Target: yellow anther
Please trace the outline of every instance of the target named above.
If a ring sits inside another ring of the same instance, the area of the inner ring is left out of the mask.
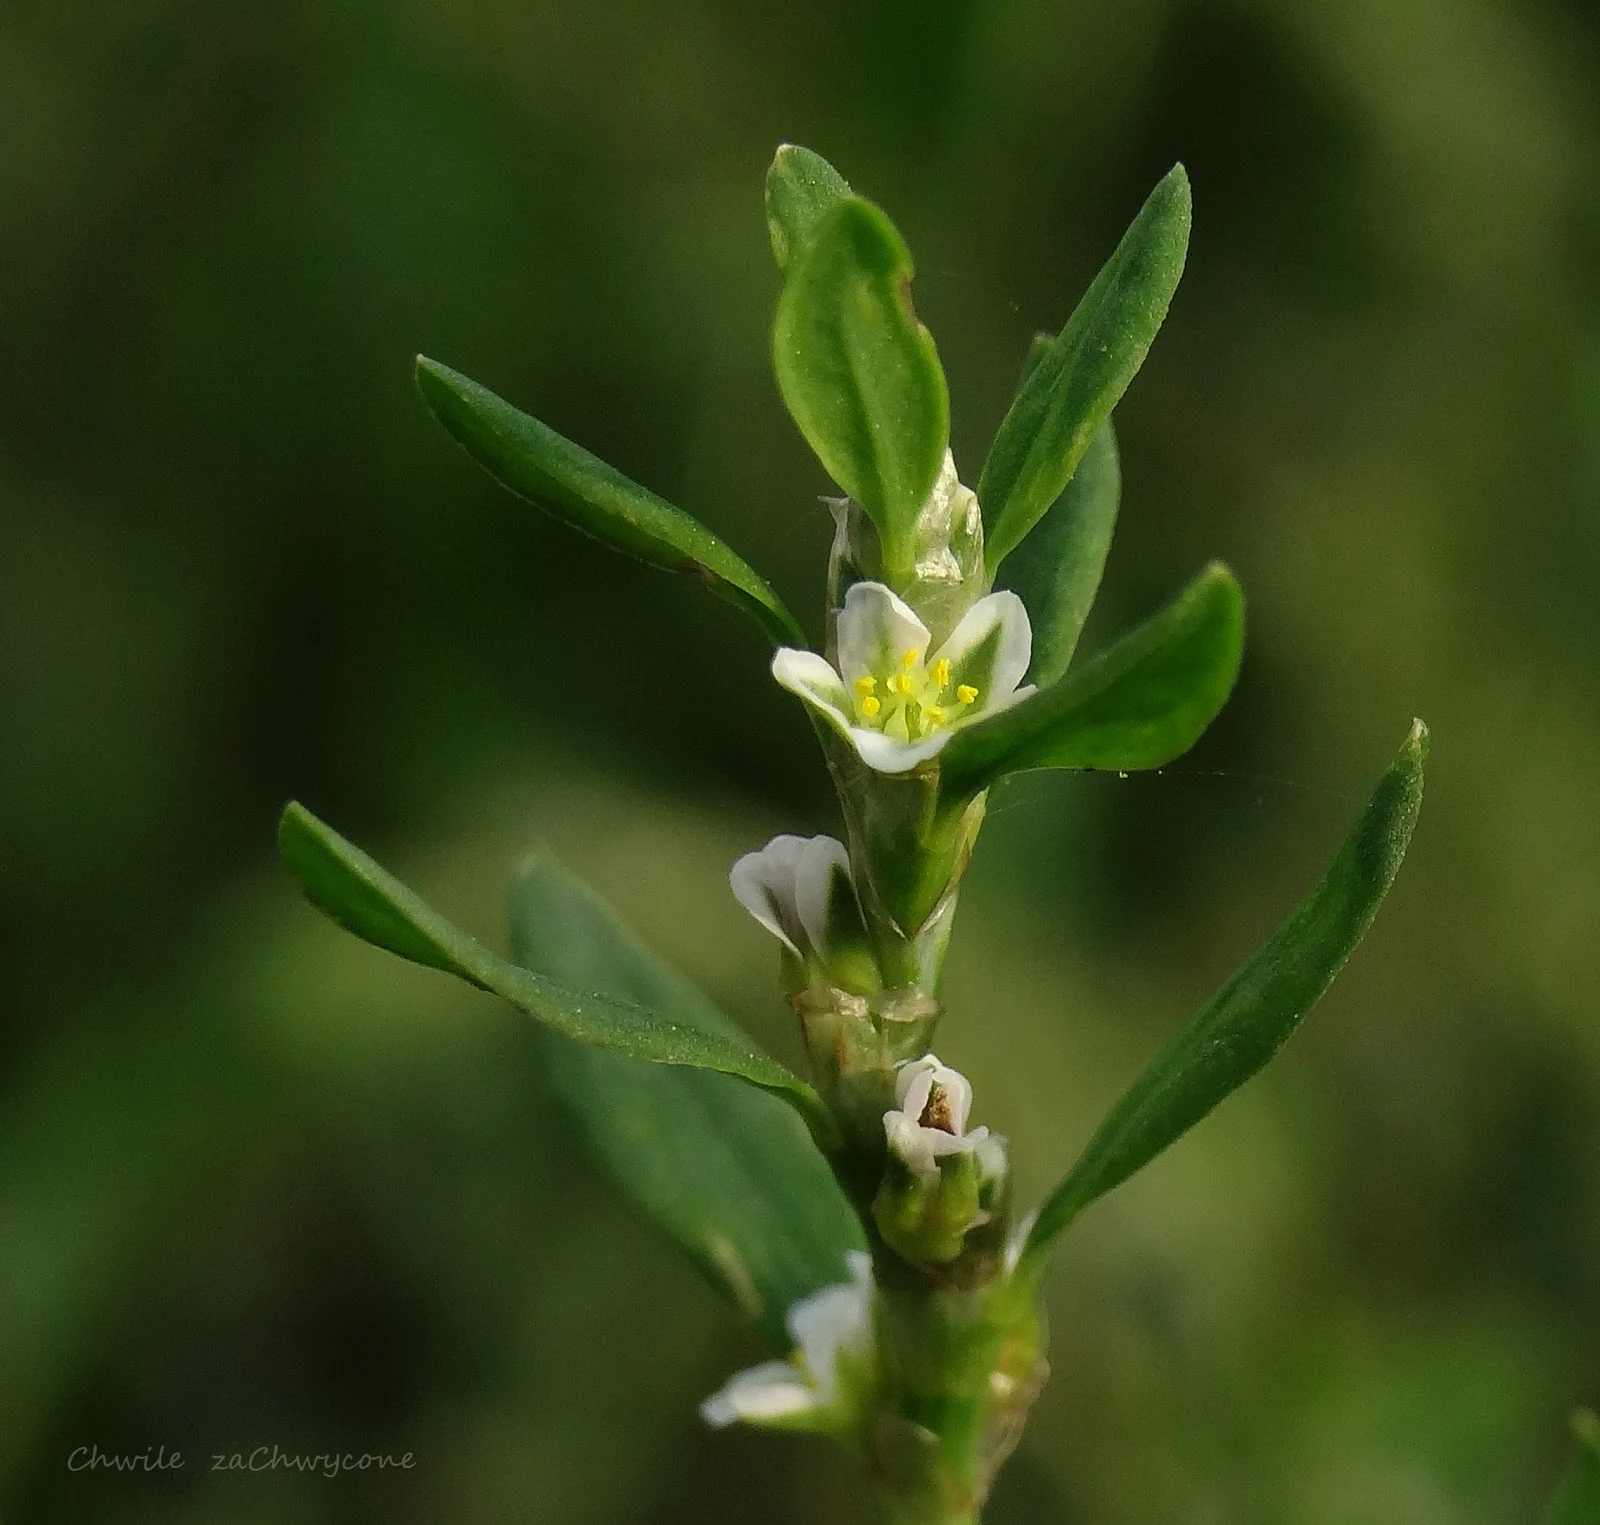
[[[902,673],[891,676],[887,681],[887,685],[891,691],[902,696],[909,696],[912,691],[912,684],[908,675]]]
[[[941,707],[934,705],[923,705],[922,710],[922,717],[928,722],[935,725],[941,725],[945,719],[945,712]]]
[[[874,693],[877,680],[871,676],[863,676],[857,678],[854,683],[854,690],[858,696],[865,697]]]
[[[877,716],[881,710],[881,701],[875,697],[868,695],[861,700],[860,709],[863,715],[869,719]]]
[[[904,650],[901,659],[901,666],[908,672],[915,667],[919,659],[919,653],[915,648]]]
[[[942,657],[935,665],[933,671],[934,682],[941,690],[949,685],[951,669],[950,659]]]
[[[977,688],[964,684],[957,687],[956,692],[956,697],[961,704],[969,704],[976,700],[979,692]]]

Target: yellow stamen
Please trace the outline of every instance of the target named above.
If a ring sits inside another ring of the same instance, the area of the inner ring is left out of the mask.
[[[979,692],[977,688],[964,684],[957,687],[956,692],[956,697],[961,704],[969,704],[976,700]]]
[[[874,693],[877,680],[871,676],[863,676],[856,679],[854,683],[854,689],[857,695],[864,698]]]
[[[877,716],[881,710],[881,701],[875,697],[868,695],[861,700],[860,707],[862,714],[869,719]]]
[[[913,648],[903,652],[901,659],[901,666],[908,672],[915,667],[919,659],[919,652]]]
[[[935,665],[933,671],[934,682],[941,690],[949,686],[951,667],[950,660],[942,657]]]
[[[902,696],[909,696],[912,691],[912,684],[910,678],[904,673],[891,676],[888,680],[888,686],[891,691]]]
[[[933,705],[923,705],[922,710],[923,718],[928,722],[935,725],[943,724],[945,718],[945,712],[941,707]]]

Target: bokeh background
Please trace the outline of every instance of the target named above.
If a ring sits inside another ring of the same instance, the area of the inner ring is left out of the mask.
[[[999,793],[964,902],[940,1051],[976,1077],[980,1117],[1012,1134],[1024,1198],[1045,1191],[1137,1066],[1315,878],[1416,713],[1435,731],[1428,799],[1411,857],[1372,937],[1273,1069],[1067,1237],[1049,1288],[1055,1374],[992,1510],[1004,1522],[1506,1525],[1534,1519],[1562,1463],[1567,1409],[1600,1397],[1600,21],[1592,0],[873,0],[733,1],[9,0],[0,14],[0,839],[0,1517],[17,1522],[860,1522],[847,1474],[820,1445],[702,1429],[694,1404],[756,1350],[674,1250],[633,1218],[568,1137],[516,1014],[332,932],[297,899],[271,845],[276,810],[297,795],[489,939],[516,859],[544,840],[780,1053],[793,1055],[766,940],[724,890],[729,861],[779,829],[832,830],[836,816],[800,710],[767,680],[759,635],[695,586],[619,561],[494,488],[428,419],[408,376],[418,349],[476,376],[715,526],[817,627],[827,484],[779,406],[765,348],[776,284],[761,212],[761,174],[783,138],[816,146],[900,221],[953,388],[956,457],[973,480],[1035,328],[1059,325],[1157,176],[1183,158],[1197,201],[1191,264],[1166,329],[1120,412],[1125,508],[1087,651],[1152,609],[1213,554],[1236,567],[1250,596],[1250,653],[1233,703],[1193,754],[1156,777],[1030,776]],[[262,1446],[414,1453],[410,1472],[340,1479],[211,1475],[210,1455]],[[68,1472],[71,1450],[181,1449],[186,1469],[131,1478]]]

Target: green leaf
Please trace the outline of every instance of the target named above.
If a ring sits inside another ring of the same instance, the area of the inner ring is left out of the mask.
[[[1579,1445],[1579,1454],[1544,1519],[1544,1525],[1600,1525],[1600,1418],[1590,1411],[1581,1411],[1573,1416],[1572,1426]]]
[[[777,309],[774,332],[774,366],[781,393],[800,430],[834,480],[863,507],[880,531],[887,580],[901,584],[912,575],[914,523],[938,476],[949,437],[949,395],[932,337],[917,319],[911,303],[912,262],[905,245],[889,219],[869,202],[850,196],[828,213],[790,264]]]
[[[598,1159],[651,1218],[685,1249],[718,1287],[759,1324],[777,1349],[789,1348],[782,1320],[787,1307],[819,1288],[845,1279],[845,1252],[864,1247],[861,1226],[804,1128],[777,1099],[716,1074],[644,1063],[543,1033],[555,1084]],[[533,858],[516,881],[511,900],[511,943],[515,960],[530,970],[657,1010],[684,1026],[734,1040],[740,1031],[689,984],[634,940],[590,891],[546,854]]]
[[[1121,488],[1120,463],[1112,421],[1108,417],[1095,435],[1068,484],[1029,535],[1005,563],[995,585],[1017,592],[1028,609],[1033,637],[1032,662],[1027,680],[1047,688],[1065,675],[1097,593],[1116,524]]]
[[[1191,218],[1191,199],[1188,178],[1179,164],[1158,184],[1061,332],[1032,369],[995,437],[980,478],[978,494],[985,518],[987,555],[992,570],[1019,544],[1064,489],[1090,443],[1138,371],[1162,323],[1183,270]]]
[[[425,401],[449,433],[501,484],[568,524],[650,565],[691,575],[754,618],[777,644],[805,645],[804,633],[768,583],[728,546],[698,521],[472,380],[421,355],[416,360],[416,380]]]
[[[1113,1107],[1062,1184],[1046,1202],[1029,1235],[1023,1259],[1037,1275],[1049,1244],[1085,1207],[1120,1184],[1173,1143],[1266,1064],[1292,1034],[1359,944],[1402,862],[1420,809],[1428,732],[1418,720],[1323,879],[1293,913],[1174,1038]]]
[[[852,194],[849,185],[831,164],[814,152],[798,145],[782,144],[777,151],[766,178],[764,199],[772,251],[780,268],[787,268],[794,254],[806,245],[815,229],[838,204]]]
[[[948,798],[965,798],[1005,774],[1032,768],[1053,767],[1130,771],[1161,766],[1192,746],[1221,708],[1233,686],[1243,651],[1243,597],[1228,568],[1213,562],[1168,606],[1077,671],[1010,709],[971,725],[954,736],[941,755],[941,786]]]
[[[796,1109],[819,1139],[832,1141],[832,1121],[816,1092],[778,1062],[761,1053],[738,1031],[712,1032],[631,1003],[577,990],[515,966],[463,934],[373,860],[298,804],[290,803],[279,820],[279,849],[309,899],[333,920],[367,942],[412,961],[457,976],[482,989],[501,996],[545,1026],[581,1042],[659,1064],[695,1067],[729,1075],[776,1095]]]

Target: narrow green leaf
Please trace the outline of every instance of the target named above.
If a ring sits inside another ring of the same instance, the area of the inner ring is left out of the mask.
[[[803,632],[771,587],[743,559],[698,521],[472,380],[421,355],[416,360],[416,380],[425,401],[449,433],[502,485],[568,524],[651,565],[692,576],[754,618],[777,644],[804,645]]]
[[[941,786],[949,798],[965,798],[1006,773],[1044,767],[1132,771],[1162,766],[1191,747],[1223,706],[1237,675],[1243,644],[1243,597],[1228,568],[1214,562],[1164,609],[1075,672],[1019,704],[958,733],[941,755]]]
[[[985,518],[988,562],[993,569],[1019,544],[1064,489],[1086,449],[1138,371],[1162,323],[1183,270],[1191,218],[1191,196],[1187,175],[1179,164],[1158,184],[1053,344],[1041,355],[1001,425],[980,476],[978,494]]]
[[[833,208],[852,194],[848,184],[833,166],[819,155],[799,145],[782,144],[777,151],[766,178],[764,199],[772,251],[780,268],[786,268],[796,252],[808,242],[815,229]]]
[[[1294,912],[1172,1040],[1112,1108],[1070,1173],[1045,1204],[1029,1235],[1023,1259],[1037,1275],[1049,1244],[1085,1207],[1120,1184],[1173,1143],[1265,1065],[1291,1035],[1359,944],[1402,862],[1420,809],[1428,732],[1418,720],[1323,879]]]
[[[795,1108],[820,1139],[831,1139],[832,1122],[815,1090],[735,1031],[719,1033],[688,1025],[641,1006],[577,990],[517,967],[463,934],[373,860],[298,804],[289,804],[279,824],[279,849],[309,899],[333,920],[367,942],[412,961],[454,975],[502,997],[544,1025],[575,1040],[658,1064],[687,1066],[721,1072],[775,1094]]]
[[[932,337],[917,319],[911,303],[912,261],[903,241],[885,214],[866,201],[850,196],[828,212],[790,264],[776,313],[773,348],[776,377],[785,402],[805,438],[836,482],[861,505],[877,526],[883,543],[885,572],[891,582],[910,577],[914,523],[939,474],[949,436],[949,395]]]
[[[1032,661],[1027,680],[1043,688],[1052,685],[1065,675],[1097,593],[1115,529],[1121,490],[1120,463],[1112,420],[1108,417],[1095,435],[1068,484],[1028,536],[1004,564],[996,585],[1017,592],[1028,609],[1033,637]]]
[[[845,1253],[864,1246],[861,1228],[825,1162],[796,1118],[776,1099],[715,1073],[649,1064],[544,1033],[543,1040],[556,1086],[601,1164],[737,1306],[757,1321],[777,1350],[789,1348],[782,1317],[794,1302],[844,1277]],[[737,1040],[740,1031],[685,980],[639,944],[593,894],[549,856],[540,854],[521,872],[511,896],[511,944],[515,960],[529,970],[650,1008],[687,1027]]]
[[[1578,1442],[1579,1454],[1544,1519],[1544,1525],[1600,1525],[1600,1417],[1589,1411],[1580,1411],[1572,1417],[1573,1430]]]
[[[1058,337],[1045,330],[1034,335],[1024,359],[1022,372],[1018,384],[1018,396],[1033,373],[1051,351]]]

